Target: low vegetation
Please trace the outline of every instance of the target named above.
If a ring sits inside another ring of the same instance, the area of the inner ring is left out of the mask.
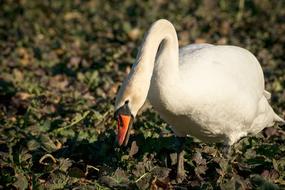
[[[116,124],[113,118],[114,100],[118,87],[134,62],[138,48],[144,34],[152,22],[160,18],[169,19],[175,26],[178,32],[180,45],[205,42],[216,44],[229,44],[244,47],[255,54],[263,67],[266,83],[266,89],[272,93],[271,103],[278,114],[284,116],[285,104],[285,2],[277,0],[242,0],[238,1],[214,0],[192,0],[179,2],[166,0],[144,1],[87,0],[51,1],[6,0],[0,2],[0,182],[0,189],[164,189],[285,189],[285,126],[267,128],[256,136],[242,139],[234,148],[235,152],[229,168],[225,168],[225,160],[219,157],[219,145],[202,143],[192,138],[188,139],[186,149],[186,160],[187,179],[181,183],[175,183],[175,151],[177,143],[168,125],[162,121],[154,111],[149,109],[137,118],[128,147],[118,148],[116,142]]]

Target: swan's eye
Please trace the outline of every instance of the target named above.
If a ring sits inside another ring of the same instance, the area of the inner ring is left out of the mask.
[[[123,105],[115,111],[114,115],[114,119],[118,120],[121,119],[120,116],[123,115],[131,116],[133,119],[133,116],[131,112],[128,103],[129,105],[129,100],[126,100],[124,105]]]

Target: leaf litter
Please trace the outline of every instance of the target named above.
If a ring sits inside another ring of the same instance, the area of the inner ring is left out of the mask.
[[[281,189],[285,188],[285,163],[284,126],[269,128],[255,136],[242,139],[234,148],[234,155],[228,166],[226,160],[219,156],[219,145],[202,143],[192,138],[187,139],[185,154],[185,168],[188,176],[181,184],[175,181],[177,143],[170,129],[153,110],[148,109],[137,118],[128,146],[121,149],[116,144],[115,122],[113,118],[115,96],[118,88],[134,62],[143,35],[152,22],[160,18],[168,18],[177,28],[180,46],[190,43],[206,43],[238,45],[248,49],[256,55],[263,67],[266,81],[266,89],[272,93],[271,103],[277,112],[285,117],[285,60],[284,56],[285,32],[285,2],[276,0],[250,1],[182,1],[178,3],[166,0],[160,1],[145,1],[137,2],[128,0],[119,3],[111,1],[85,1],[78,0],[66,2],[52,1],[39,2],[35,1],[5,1],[0,4],[0,46],[1,50],[0,103],[0,189],[7,189],[93,189]]]

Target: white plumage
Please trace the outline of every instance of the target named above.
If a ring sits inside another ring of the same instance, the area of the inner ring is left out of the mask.
[[[155,22],[150,29],[145,38],[135,63],[129,75],[125,80],[118,94],[116,101],[116,109],[122,107],[127,100],[131,111],[134,117],[147,98],[154,108],[166,122],[170,124],[177,136],[184,136],[191,135],[205,142],[222,142],[231,145],[237,141],[242,137],[251,134],[256,134],[266,127],[271,126],[277,121],[282,122],[285,121],[276,115],[269,104],[267,99],[270,98],[270,93],[264,90],[264,78],[261,66],[256,58],[248,51],[242,48],[234,46],[227,46],[204,44],[196,44],[187,46],[179,49],[176,32],[172,24],[168,21],[163,19]]]

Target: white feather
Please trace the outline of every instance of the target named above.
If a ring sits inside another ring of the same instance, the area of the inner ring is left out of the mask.
[[[131,104],[132,112],[136,114],[138,109],[140,108],[147,97],[154,108],[166,122],[172,126],[174,132],[179,136],[184,136],[191,135],[205,142],[224,142],[230,145],[234,143],[244,136],[258,133],[264,128],[273,125],[276,120],[283,120],[275,114],[268,102],[271,94],[264,89],[264,78],[261,66],[255,56],[248,51],[242,48],[234,46],[226,46],[206,44],[195,44],[184,47],[178,50],[178,43],[176,33],[172,24],[166,20],[160,20],[154,23],[146,36],[140,52],[137,59],[137,63],[133,66],[131,74],[121,90],[120,94],[117,98],[117,107],[123,104],[128,97]],[[141,97],[140,101],[129,98],[135,95],[136,98]]]

